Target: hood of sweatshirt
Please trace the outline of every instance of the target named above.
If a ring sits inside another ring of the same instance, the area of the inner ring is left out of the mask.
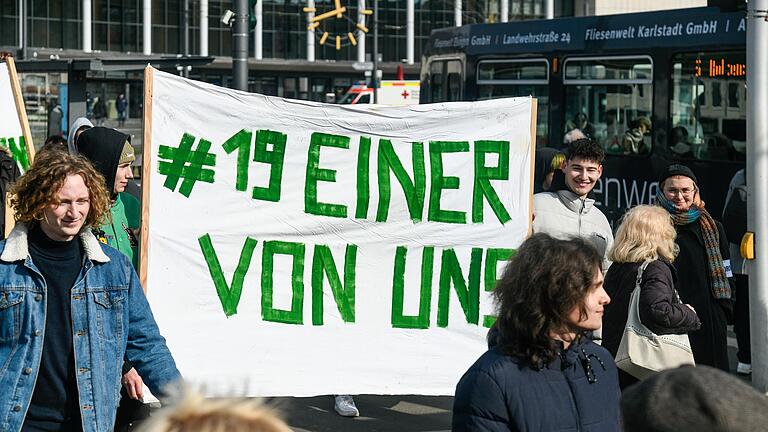
[[[92,128],[93,126],[92,122],[88,118],[84,117],[80,117],[75,120],[72,125],[69,131],[67,140],[68,148],[69,153],[74,155],[78,153],[77,146],[75,142],[75,135],[78,129],[85,127]]]
[[[80,154],[88,159],[93,165],[105,178],[107,189],[110,195],[114,195],[114,188],[117,170],[122,150],[126,141],[130,141],[130,136],[110,128],[100,127],[94,127],[83,132],[78,139],[77,143],[77,147]]]

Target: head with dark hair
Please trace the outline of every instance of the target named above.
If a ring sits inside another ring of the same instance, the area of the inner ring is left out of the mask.
[[[524,242],[509,263],[503,277],[497,285],[494,294],[499,309],[497,323],[499,334],[499,347],[503,353],[520,359],[535,369],[539,369],[557,357],[560,348],[559,341],[569,342],[601,327],[603,307],[611,300],[602,287],[601,257],[592,245],[580,238],[560,240],[543,233],[536,233]]]
[[[566,154],[568,161],[576,158],[580,158],[596,162],[599,164],[603,163],[605,156],[604,149],[598,143],[591,139],[587,138],[580,138],[582,139],[577,139],[569,143]]]
[[[55,150],[56,151],[62,151],[67,152],[67,143],[66,139],[59,135],[50,135],[46,140],[43,146],[39,152],[43,152]]]
[[[652,130],[652,122],[646,117],[642,116],[634,119],[630,122],[630,128],[637,129],[643,128],[646,132]]]
[[[586,138],[575,140],[568,145],[566,156],[567,158],[563,171],[565,174],[565,182],[568,189],[580,197],[586,197],[589,192],[594,188],[602,174],[603,167],[602,165],[605,155],[603,148],[593,140]]]
[[[681,143],[687,143],[688,137],[688,132],[686,128],[681,126],[677,126],[670,130],[670,138],[671,136],[670,142],[673,144],[680,142]]]

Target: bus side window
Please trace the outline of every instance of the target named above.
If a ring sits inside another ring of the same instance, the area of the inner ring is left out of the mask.
[[[692,53],[680,54],[673,57],[671,74],[672,90],[670,101],[670,130],[668,134],[668,154],[674,159],[699,159],[744,161],[746,154],[746,92],[745,88],[746,70],[746,54],[742,51],[736,52],[702,53]]]
[[[538,100],[537,109],[536,142],[537,147],[548,146],[549,120],[549,61],[543,58],[534,59],[528,58],[522,59],[514,58],[502,59],[479,60],[477,70],[478,100],[506,97],[521,97],[532,96]]]
[[[618,56],[616,57],[587,57],[566,59],[564,63],[565,107],[565,134],[564,143],[577,138],[583,135],[596,141],[602,145],[607,153],[631,155],[648,155],[652,149],[650,133],[654,127],[651,122],[653,87],[653,63],[649,56]]]

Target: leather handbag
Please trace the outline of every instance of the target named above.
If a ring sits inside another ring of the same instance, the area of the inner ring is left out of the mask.
[[[635,287],[631,295],[628,317],[620,344],[615,359],[617,367],[639,379],[643,379],[657,372],[687,364],[695,364],[688,335],[684,334],[657,335],[640,322],[639,305],[642,277],[643,273],[651,261],[646,261],[639,267]],[[675,296],[679,297],[674,288]]]

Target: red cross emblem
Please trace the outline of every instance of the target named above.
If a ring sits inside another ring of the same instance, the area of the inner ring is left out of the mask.
[[[402,94],[401,92],[401,96],[405,99],[407,99],[409,95],[411,94],[406,91],[408,90],[404,90]]]

